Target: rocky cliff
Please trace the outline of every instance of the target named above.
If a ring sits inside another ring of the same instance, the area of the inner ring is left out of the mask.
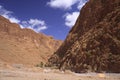
[[[76,72],[120,72],[120,0],[89,0],[85,5],[80,12],[80,14],[75,24],[71,30],[70,31],[66,39],[59,49],[54,53],[49,60],[49,63],[53,65],[53,64],[57,66],[61,69],[69,69]]]
[[[18,64],[33,65],[39,64],[41,62],[46,62],[49,57],[54,53],[54,50],[55,52],[60,45],[61,45],[62,41],[57,40],[53,39],[53,37],[45,35],[41,33],[37,33],[30,29],[21,29],[19,25],[14,23],[12,23],[8,20],[1,16],[0,17],[0,61],[14,64]]]

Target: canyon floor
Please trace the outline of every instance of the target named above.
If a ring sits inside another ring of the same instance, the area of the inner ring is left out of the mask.
[[[27,67],[29,66],[26,67],[21,64],[13,64],[11,65],[0,63],[0,80],[120,80],[120,74],[112,73],[78,73],[80,74],[69,71],[67,71],[63,72],[58,70],[59,69],[42,68],[36,67],[29,67],[31,66]]]

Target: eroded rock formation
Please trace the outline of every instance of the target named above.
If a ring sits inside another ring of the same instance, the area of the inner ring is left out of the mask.
[[[80,14],[75,24],[71,30],[70,31],[66,39],[59,49],[54,53],[49,60],[49,63],[53,65],[57,65],[60,69],[69,69],[76,72],[104,72],[102,71],[109,72],[120,72],[120,0],[89,0],[85,5],[80,12]]]

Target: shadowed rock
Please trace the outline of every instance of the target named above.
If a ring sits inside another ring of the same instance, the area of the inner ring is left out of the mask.
[[[49,60],[49,63],[53,65],[53,64],[58,66],[61,69],[69,69],[76,72],[105,72],[120,72],[120,0],[89,0],[85,5],[80,12],[80,14],[75,24],[71,30],[70,31],[66,39],[59,49],[54,53]]]

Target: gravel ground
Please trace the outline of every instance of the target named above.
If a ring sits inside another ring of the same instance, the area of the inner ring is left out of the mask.
[[[27,69],[29,68],[23,69],[2,69],[4,68],[0,69],[0,80],[120,80],[120,74],[110,73],[103,73],[105,74],[101,73],[91,73],[79,74],[68,71],[64,72],[62,72],[58,70],[42,69],[35,68],[31,68]]]

